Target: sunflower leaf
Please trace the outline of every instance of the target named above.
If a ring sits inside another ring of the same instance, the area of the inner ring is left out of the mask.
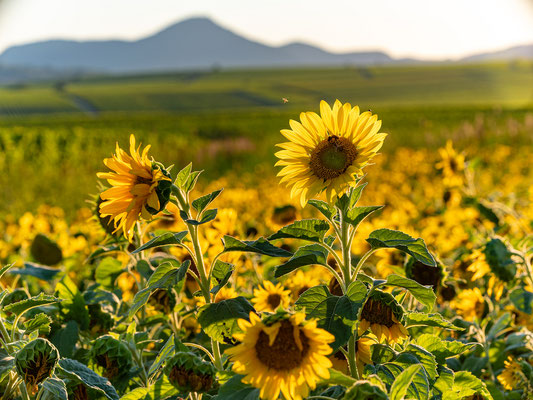
[[[238,328],[237,320],[242,319],[249,320],[249,316],[250,312],[255,312],[254,307],[250,304],[248,300],[241,296],[239,297],[205,305],[200,309],[197,319],[207,335],[218,342],[233,341],[232,335],[237,332]]]
[[[516,288],[511,292],[509,297],[514,306],[521,312],[525,313],[530,315],[533,314],[533,293],[526,290],[522,288]]]
[[[202,213],[201,218],[199,221],[194,219],[185,219],[184,221],[185,223],[197,226],[211,221],[215,219],[217,215],[218,211],[218,209],[212,209],[205,211],[205,213]]]
[[[52,296],[42,293],[37,296],[24,300],[14,303],[8,305],[4,307],[4,311],[10,312],[16,315],[20,315],[29,310],[38,307],[57,303],[63,300]]]
[[[223,385],[221,386],[217,396],[216,395],[217,400],[259,400],[259,394],[260,390],[242,382],[242,378],[244,378],[244,375],[236,375],[231,378]]]
[[[24,265],[25,268],[19,269],[12,269],[8,272],[11,274],[32,276],[42,280],[50,281],[61,271],[60,269],[46,266],[30,262],[25,262]]]
[[[273,240],[287,238],[304,240],[314,242],[322,242],[330,227],[329,223],[326,221],[318,219],[307,219],[305,220],[300,220],[282,228],[276,233],[270,236],[267,240]]]
[[[468,371],[459,371],[455,372],[453,384],[452,388],[443,396],[443,400],[445,400],[457,398],[462,399],[469,396],[473,396],[477,393],[481,394],[485,400],[494,400],[486,385],[483,381],[473,375]]]
[[[64,400],[68,400],[68,396],[67,389],[65,384],[62,380],[52,377],[48,377],[42,384],[41,389],[39,393],[39,399],[49,399]]]
[[[371,245],[373,249],[386,248],[395,248],[410,255],[423,264],[435,267],[436,265],[435,260],[429,252],[422,238],[416,239],[402,232],[388,229],[378,229],[380,230],[373,231],[366,240]]]
[[[436,358],[436,361],[440,364],[444,364],[447,358],[459,356],[459,355],[471,350],[480,345],[479,343],[465,343],[453,340],[443,340],[437,336],[432,334],[422,334],[416,338],[415,343],[433,354]]]
[[[441,314],[437,313],[428,314],[424,313],[416,312],[404,313],[404,319],[406,328],[417,326],[424,326],[437,327],[452,330],[462,331],[464,328],[455,325],[443,318]]]
[[[192,202],[192,206],[199,214],[213,201],[217,198],[222,191],[224,189],[221,189],[214,191],[209,194],[203,196],[196,199]]]
[[[368,216],[374,212],[383,208],[385,206],[367,206],[365,207],[354,207],[349,210],[346,214],[345,221],[347,222],[356,228],[359,224],[361,222]]]
[[[180,232],[167,232],[163,234],[152,239],[143,245],[133,251],[132,250],[132,255],[151,248],[169,245],[177,245],[182,243],[183,239],[187,236],[188,232],[186,231],[182,231]]]
[[[61,358],[58,363],[55,371],[57,376],[62,379],[68,379],[73,380],[76,382],[80,382],[88,388],[95,390],[104,395],[111,400],[119,400],[119,397],[115,389],[107,379],[100,376],[80,362],[66,358]]]
[[[321,200],[312,199],[307,202],[321,212],[327,219],[331,219],[335,216],[336,212],[335,208],[326,202]]]
[[[40,313],[24,323],[25,332],[24,333],[28,335],[35,331],[37,331],[42,335],[50,333],[50,324],[52,323],[52,319],[47,315],[43,313]]]
[[[327,265],[327,258],[328,252],[322,246],[315,244],[300,247],[287,262],[276,267],[274,274],[276,278],[278,278],[299,268],[308,265],[314,265],[318,264],[323,265]]]
[[[292,253],[288,251],[273,245],[268,241],[264,238],[260,238],[254,241],[242,241],[226,234],[222,240],[224,245],[224,252],[236,251],[257,253],[273,257],[289,257],[293,255]]]
[[[226,285],[228,281],[235,269],[233,264],[228,263],[217,260],[213,268],[212,277],[212,284],[214,285],[210,292],[215,295]]]
[[[400,287],[406,289],[421,303],[426,306],[430,311],[434,305],[436,300],[436,296],[431,287],[432,286],[424,286],[413,280],[396,274],[393,274],[388,276],[386,281],[381,285],[386,285]]]
[[[357,204],[367,183],[363,183],[365,184],[358,185],[354,187],[350,188],[348,192],[343,194],[337,199],[336,206],[345,214],[352,208]],[[356,183],[357,183],[362,179],[358,179]]]
[[[316,286],[307,290],[300,296],[295,305],[297,310],[305,310],[308,319],[313,318],[317,318],[319,327],[326,330],[335,336],[335,342],[330,346],[335,350],[347,343],[352,331],[353,326],[357,320],[359,311],[363,305],[367,295],[368,291],[367,287],[360,281],[354,281],[348,288],[346,295],[340,296],[336,296],[331,294],[325,285]]]
[[[390,400],[403,400],[406,394],[409,387],[415,376],[419,371],[422,366],[418,364],[414,364],[402,371],[396,378],[391,387],[390,392]]]

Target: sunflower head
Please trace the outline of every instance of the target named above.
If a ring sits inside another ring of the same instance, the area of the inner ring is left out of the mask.
[[[390,293],[377,290],[372,293],[363,307],[361,315],[361,321],[359,327],[361,333],[369,329],[374,333],[379,341],[383,339],[393,342],[398,341],[408,336],[408,332],[402,324],[403,316],[403,308]]]
[[[275,285],[269,281],[265,281],[262,288],[254,289],[254,297],[252,301],[256,310],[262,312],[264,311],[269,312],[275,312],[279,307],[286,308],[290,305],[290,290],[285,290],[283,286],[279,283]]]
[[[216,372],[214,366],[210,363],[203,360],[192,352],[178,352],[166,363],[164,371],[167,375],[171,384],[181,391],[202,393],[210,390],[215,381],[215,376]]]
[[[309,388],[314,389],[319,380],[329,378],[329,369],[333,365],[327,357],[332,351],[329,345],[334,339],[333,335],[316,327],[316,321],[305,321],[305,313],[289,314],[283,311],[268,317],[262,321],[256,314],[250,313],[250,321],[242,320],[237,321],[243,333],[233,335],[241,344],[226,350],[234,362],[233,367],[234,372],[245,375],[242,381],[260,389],[260,397],[264,399],[273,400],[278,398],[280,391],[287,400],[300,400],[308,396]]]
[[[444,276],[442,266],[439,262],[435,267],[426,265],[418,261],[411,257],[405,266],[405,272],[407,277],[414,280],[420,284],[425,285],[431,286],[435,292],[441,284]]]
[[[99,208],[101,217],[109,216],[114,222],[115,232],[121,230],[131,240],[135,222],[142,218],[148,220],[154,215],[164,209],[169,200],[172,185],[169,172],[159,163],[148,158],[148,151],[151,146],[146,146],[141,154],[140,147],[136,147],[135,138],[131,134],[130,139],[130,151],[129,155],[117,145],[115,154],[110,158],[105,159],[104,163],[112,172],[98,173],[99,178],[107,180],[111,187],[100,194],[102,202]]]
[[[332,108],[324,100],[320,104],[320,115],[313,112],[300,113],[300,122],[289,120],[291,129],[280,130],[282,134],[290,141],[277,145],[283,149],[275,154],[280,160],[275,164],[284,168],[277,175],[282,177],[280,182],[291,188],[291,197],[299,197],[302,207],[306,204],[308,200],[325,190],[328,199],[331,203],[335,197],[345,192],[349,187],[354,185],[357,177],[362,175],[362,170],[376,154],[381,147],[386,134],[380,133],[381,123],[370,111],[361,113],[358,106],[353,107],[348,103],[342,104],[338,99]]]
[[[111,380],[116,380],[128,373],[133,364],[131,352],[130,352],[125,344],[109,335],[105,335],[98,338],[92,342],[91,353],[91,357],[95,363],[103,370],[102,375]]]
[[[17,352],[15,359],[15,364],[18,374],[24,379],[25,383],[31,387],[33,392],[37,389],[37,385],[52,375],[54,369],[59,359],[59,353],[56,347],[46,339],[38,338],[26,344],[22,349]]]

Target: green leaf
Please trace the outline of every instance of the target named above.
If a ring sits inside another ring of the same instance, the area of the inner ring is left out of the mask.
[[[152,239],[132,252],[132,255],[148,249],[155,247],[159,247],[169,245],[178,245],[182,243],[183,239],[187,236],[188,232],[186,231],[176,232],[178,233],[171,232],[167,232],[159,236]]]
[[[10,269],[9,273],[17,275],[21,275],[32,276],[42,280],[49,281],[53,279],[61,270],[57,268],[50,267],[34,263],[29,262],[25,262],[24,265],[25,268],[21,269]]]
[[[95,281],[107,289],[111,289],[114,288],[114,281],[124,270],[122,262],[114,258],[110,257],[106,257],[101,260],[97,267],[95,271]]]
[[[438,365],[438,372],[439,376],[436,381],[434,385],[434,389],[437,393],[441,395],[449,391],[453,387],[454,375],[454,371],[442,365]]]
[[[367,206],[363,207],[354,207],[349,210],[346,214],[345,221],[357,228],[360,222],[362,222],[366,217],[374,212],[383,208],[385,206]]]
[[[270,236],[268,240],[272,240],[288,238],[299,239],[314,242],[322,242],[330,227],[329,223],[326,221],[318,219],[308,219],[304,220],[296,221],[295,222],[282,228],[276,233]]]
[[[184,261],[181,265],[179,261],[169,259],[158,266],[157,268],[151,276],[147,283],[147,287],[152,290],[160,288],[167,288],[176,285],[180,280],[184,279],[190,264],[189,260]]]
[[[373,231],[366,240],[371,245],[373,249],[386,248],[395,248],[410,255],[423,264],[435,267],[436,264],[434,259],[427,249],[425,243],[422,238],[415,239],[409,235],[399,231],[384,229],[378,229],[380,230]]]
[[[314,244],[300,247],[288,261],[276,267],[274,274],[275,274],[276,279],[299,268],[308,265],[327,265],[327,260],[328,252],[324,248],[317,244]]]
[[[42,384],[40,392],[37,398],[44,400],[68,400],[68,395],[65,383],[61,380],[53,377],[48,377]]]
[[[131,307],[128,313],[128,319],[131,319],[137,312],[140,309],[145,305],[149,298],[152,292],[151,288],[147,287],[147,288],[141,290],[136,293],[133,299],[133,302]]]
[[[421,303],[426,306],[430,311],[434,305],[436,300],[436,296],[431,287],[422,285],[415,281],[405,277],[394,274],[388,276],[386,281],[383,285],[387,285],[399,287],[406,289]]]
[[[150,368],[148,372],[148,376],[152,376],[162,365],[163,363],[173,355],[175,350],[175,346],[174,342],[175,342],[174,334],[172,334],[160,351],[156,357]]]
[[[77,342],[79,338],[79,327],[77,322],[73,320],[69,320],[64,327],[54,332],[54,333],[50,339],[52,343],[56,346],[60,353],[61,357],[72,357]]]
[[[13,267],[15,263],[10,264],[6,265],[1,268],[0,269],[0,278],[2,278],[5,273],[11,268]]]
[[[15,368],[15,358],[7,353],[4,349],[0,349],[0,382],[2,381],[7,374]]]
[[[507,248],[504,242],[498,238],[492,238],[485,246],[484,250],[483,250],[486,260],[494,274],[499,278],[505,282],[512,280],[516,274],[516,268],[515,263],[512,258],[512,253]]]
[[[465,343],[453,340],[441,340],[438,336],[430,334],[422,334],[416,338],[416,344],[424,348],[435,356],[436,360],[439,364],[445,364],[446,358],[455,357],[472,350],[476,347],[481,345],[478,343]]]
[[[197,226],[211,221],[215,219],[217,215],[218,210],[216,209],[210,209],[203,213],[201,218],[200,221],[193,219],[185,219],[184,221],[185,223]]]
[[[217,198],[222,191],[224,189],[220,189],[198,198],[192,202],[192,206],[199,214],[213,201]]]
[[[216,400],[259,400],[259,389],[253,387],[246,384],[242,382],[243,375],[236,375],[231,378],[223,385],[220,387]]]
[[[65,275],[57,284],[55,290],[57,296],[63,300],[60,306],[61,312],[65,320],[73,320],[79,323],[80,330],[87,330],[89,326],[90,318],[86,304],[83,296],[76,285],[68,275]]]
[[[192,170],[192,163],[190,163],[178,172],[176,179],[174,183],[177,186],[181,189],[184,189],[185,184]]]
[[[452,389],[445,393],[442,400],[447,400],[452,399],[457,397],[451,397],[454,395],[461,399],[468,396],[471,396],[478,393],[482,395],[486,400],[493,400],[492,396],[488,390],[484,382],[467,371],[460,371],[455,373],[454,382]]]
[[[217,260],[214,265],[211,277],[212,277],[212,283],[213,287],[210,292],[216,295],[227,283],[235,269],[233,265],[228,263],[223,262],[219,260]]]
[[[378,364],[373,367],[368,366],[364,368],[366,369],[374,370],[380,379],[389,387],[391,387],[398,376],[407,368],[414,364],[420,364],[415,356],[411,355],[411,359],[410,362],[390,362],[383,364]],[[408,399],[429,400],[429,389],[430,385],[424,369],[420,368],[413,378],[407,390]]]
[[[189,174],[183,186],[183,190],[186,192],[189,192],[193,190],[197,182],[199,175],[204,171],[194,171]]]
[[[277,247],[272,245],[272,244],[262,237],[254,241],[242,241],[228,235],[225,235],[223,239],[224,248],[224,252],[238,251],[245,252],[249,252],[256,253],[273,257],[288,257],[292,256],[292,253],[286,250]]]
[[[349,210],[355,206],[359,200],[362,194],[364,188],[366,187],[367,183],[363,183],[363,184],[350,188],[348,192],[339,197],[335,205],[342,210],[344,214]],[[361,180],[359,179],[357,183]]]
[[[465,329],[455,325],[443,318],[441,314],[437,313],[429,314],[417,312],[411,312],[409,313],[405,313],[404,316],[405,325],[407,328],[417,326],[426,326],[443,328],[444,329],[461,331]]]
[[[335,216],[336,212],[335,208],[326,202],[321,200],[312,199],[307,202],[321,212],[326,218],[331,220],[334,216]]]
[[[109,245],[111,246],[107,246],[101,247],[96,250],[90,254],[86,261],[89,262],[97,258],[106,253],[120,250],[122,248],[118,245]]]
[[[422,365],[416,364],[412,365],[404,370],[397,376],[392,385],[390,391],[390,400],[403,400],[406,394],[408,389],[412,382],[415,376],[419,371]]]
[[[531,315],[533,312],[533,293],[529,292],[522,288],[516,288],[510,293],[509,297],[514,306],[521,312]]]
[[[161,400],[166,399],[170,400],[175,399],[179,392],[169,381],[166,375],[162,375],[150,388],[144,400]]]
[[[149,389],[147,388],[139,387],[119,398],[121,399],[119,400],[144,400],[149,391]]]
[[[18,316],[31,309],[41,306],[53,304],[61,302],[62,300],[52,296],[42,293],[37,296],[18,302],[10,304],[4,307],[4,310],[12,313]]]
[[[250,312],[255,312],[253,306],[244,297],[240,296],[239,297],[222,301],[217,303],[207,304],[200,309],[197,319],[207,335],[213,339],[223,343],[226,340],[233,341],[232,335],[238,331],[237,319],[242,319],[249,320],[249,316]]]
[[[334,350],[346,343],[351,335],[353,325],[357,320],[359,310],[363,305],[367,295],[368,291],[367,287],[360,281],[355,281],[348,288],[346,295],[340,296],[336,296],[331,294],[325,285],[316,286],[307,290],[300,296],[295,305],[296,310],[305,310],[308,319],[315,318],[318,320],[317,325],[321,328],[326,330],[335,336],[335,341],[331,346]]]
[[[50,324],[52,323],[52,319],[47,315],[43,313],[39,313],[31,319],[25,322],[24,325],[25,331],[25,335],[28,335],[35,331],[38,331],[40,335],[46,335],[50,333]]]
[[[58,363],[56,369],[56,374],[60,378],[64,379],[66,378],[81,382],[87,387],[97,391],[111,400],[119,400],[119,397],[115,389],[107,379],[100,376],[86,366],[75,360],[65,358],[61,358]]]
[[[436,357],[432,353],[420,346],[410,343],[405,348],[401,353],[399,353],[395,360],[396,363],[402,363],[406,365],[411,364],[415,360],[422,365],[428,379],[431,384],[436,380],[437,376],[437,364]]]
[[[322,380],[321,383],[327,385],[339,385],[343,386],[348,387],[352,386],[357,380],[354,378],[350,376],[344,374],[336,369],[331,368],[329,369],[330,375],[329,379],[325,380]]]
[[[487,337],[487,341],[491,341],[503,333],[503,332],[509,325],[512,321],[512,317],[509,312],[505,312],[496,320],[488,332]]]

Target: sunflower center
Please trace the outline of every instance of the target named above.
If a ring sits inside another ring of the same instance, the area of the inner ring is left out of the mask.
[[[281,295],[280,295],[276,293],[274,294],[269,294],[267,299],[267,303],[269,304],[271,308],[275,310],[280,305],[281,299]]]
[[[361,318],[366,320],[372,324],[376,324],[383,325],[389,328],[395,324],[393,317],[393,312],[391,308],[386,304],[372,299],[369,299],[365,304],[363,308]]]
[[[319,143],[312,152],[310,158],[310,167],[316,177],[325,180],[333,179],[344,173],[347,169],[353,163],[357,156],[357,150],[353,143],[347,138],[331,135],[326,139]]]
[[[294,325],[288,320],[281,321],[281,326],[271,347],[269,337],[264,331],[260,331],[255,347],[257,358],[266,366],[275,370],[282,371],[287,371],[300,366],[304,358],[307,354],[309,350],[309,341],[302,330],[300,333],[301,349],[294,337]]]

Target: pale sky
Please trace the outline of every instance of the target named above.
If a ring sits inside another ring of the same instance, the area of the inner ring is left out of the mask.
[[[208,16],[219,24],[250,39],[273,45],[281,45],[293,41],[304,41],[336,52],[381,49],[396,57],[415,57],[429,59],[456,58],[474,53],[496,50],[517,45],[533,43],[533,0],[230,0],[143,0],[0,0],[0,53],[11,45],[57,38],[81,40],[112,38],[134,40],[155,32],[174,22],[193,16]]]

